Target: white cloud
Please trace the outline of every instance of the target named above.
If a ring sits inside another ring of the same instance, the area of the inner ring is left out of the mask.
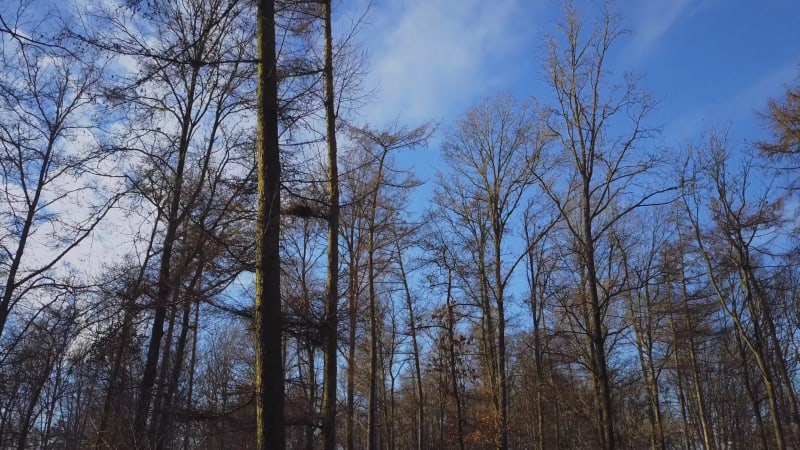
[[[392,122],[398,119],[412,124],[427,120],[439,120],[453,111],[460,112],[477,99],[499,90],[504,74],[514,62],[513,55],[530,43],[530,37],[525,35],[533,28],[522,23],[522,5],[516,0],[503,0],[492,2],[477,0],[414,0],[403,3],[399,10],[386,6],[371,12],[371,22],[375,25],[368,31],[374,35],[370,45],[370,53],[373,57],[368,83],[378,88],[376,101],[368,110],[365,120],[374,123]]]
[[[691,7],[697,4],[697,0],[643,0],[640,4],[639,12],[629,19],[632,23],[633,33],[634,33],[630,48],[630,52],[634,58],[640,57],[648,51],[675,26],[677,22],[689,12]]]

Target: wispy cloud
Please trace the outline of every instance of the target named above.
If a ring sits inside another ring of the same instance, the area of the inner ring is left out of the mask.
[[[642,0],[635,15],[628,18],[632,26],[634,35],[629,48],[629,55],[633,58],[639,58],[649,51],[663,37],[677,24],[679,20],[691,11],[693,6],[698,4],[697,0]]]
[[[533,29],[530,24],[526,26],[519,20],[523,5],[518,0],[501,0],[494,2],[479,0],[446,0],[438,1],[414,0],[402,3],[399,9],[384,7],[376,9],[371,18],[376,39],[371,42],[372,68],[368,82],[378,87],[377,100],[365,119],[371,122],[390,122],[398,119],[412,123],[449,116],[451,111],[460,111],[476,99],[498,90],[508,66],[530,40],[526,34]]]

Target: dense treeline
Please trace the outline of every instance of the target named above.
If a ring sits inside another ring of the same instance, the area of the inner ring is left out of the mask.
[[[772,139],[747,147],[730,141],[724,131],[709,131],[688,148],[663,150],[648,116],[655,104],[633,76],[613,74],[606,59],[626,33],[613,9],[586,14],[568,3],[559,32],[546,42],[540,79],[552,95],[541,99],[490,98],[473,106],[452,124],[379,127],[362,122],[364,54],[354,46],[353,30],[333,30],[331,1],[180,0],[167,2],[103,2],[72,9],[15,1],[0,5],[0,167],[3,179],[0,248],[0,448],[281,448],[414,448],[659,449],[800,448],[799,366],[800,320],[795,174],[800,145],[800,89],[787,89],[784,98],[763,101]],[[444,162],[427,206],[414,199],[422,183],[405,162],[407,152],[436,145]],[[270,379],[283,373],[284,389]]]

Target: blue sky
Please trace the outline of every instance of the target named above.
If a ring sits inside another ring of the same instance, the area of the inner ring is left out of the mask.
[[[658,109],[651,115],[648,124],[662,129],[662,135],[653,143],[674,148],[695,141],[708,128],[728,128],[732,142],[739,143],[766,138],[765,130],[755,114],[764,110],[768,97],[780,97],[786,84],[796,84],[800,69],[800,1],[794,0],[619,0],[616,6],[630,35],[624,36],[611,51],[609,69],[617,76],[628,70],[643,77],[639,84],[659,100]],[[440,137],[458,115],[485,97],[505,93],[520,97],[534,96],[547,104],[550,95],[541,79],[544,36],[557,33],[556,25],[563,12],[559,1],[529,0],[374,0],[359,39],[368,50],[370,63],[366,86],[377,89],[371,103],[365,108],[361,119],[375,125],[395,122],[412,127],[427,120],[440,122]],[[410,160],[421,177],[429,179],[439,166],[436,139],[429,149],[419,151]],[[588,18],[602,8],[602,1],[584,0],[576,3]],[[343,0],[338,5],[346,11],[360,8],[349,1]],[[348,20],[340,20],[338,25],[344,27]]]

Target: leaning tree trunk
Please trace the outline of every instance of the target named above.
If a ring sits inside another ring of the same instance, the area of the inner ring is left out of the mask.
[[[170,202],[167,213],[167,227],[162,247],[155,302],[155,309],[147,354],[140,387],[140,392],[134,419],[134,437],[139,445],[156,445],[151,435],[151,442],[140,442],[145,436],[157,373],[167,311],[173,288],[172,269],[172,255],[182,214],[180,212],[184,181],[184,174],[190,138],[190,130],[193,118],[193,107],[197,85],[199,81],[199,66],[193,69],[188,84],[187,102],[181,121],[181,129],[178,147],[178,158],[170,193]]]
[[[417,446],[418,450],[423,450],[426,448],[425,439],[425,419],[424,396],[419,347],[417,337],[416,323],[411,292],[408,282],[407,274],[404,265],[399,242],[399,238],[395,236],[397,248],[397,259],[406,302],[406,306],[409,312],[409,331],[412,342],[412,356],[414,364],[414,370],[416,386],[417,402]]]

